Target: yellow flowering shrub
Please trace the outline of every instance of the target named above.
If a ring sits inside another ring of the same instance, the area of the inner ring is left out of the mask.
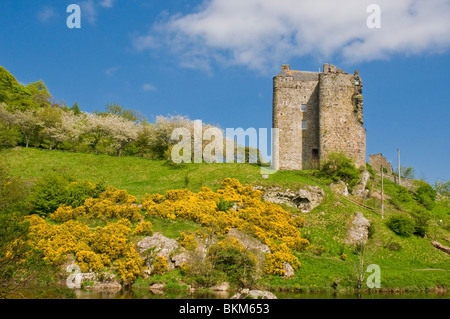
[[[294,270],[299,268],[301,264],[299,262],[297,257],[293,255],[291,251],[287,246],[287,245],[283,243],[279,245],[276,245],[272,243],[269,246],[271,250],[271,253],[267,254],[265,260],[264,270],[267,274],[276,275],[281,275],[281,276],[285,274],[285,262],[290,264]]]
[[[76,259],[81,271],[83,273],[91,271],[96,272],[100,272],[104,267],[104,265],[100,256],[92,251],[88,250],[81,250],[76,253]]]
[[[131,245],[128,245],[123,257],[115,261],[115,267],[117,271],[119,276],[125,284],[128,284],[135,280],[142,272],[144,266],[144,262],[139,255],[134,249]]]
[[[124,218],[128,219],[132,221],[137,221],[141,219],[140,208],[134,202],[135,198],[127,200],[125,203],[121,202],[115,202],[110,198],[102,198],[103,192],[100,198],[89,198],[85,200],[84,206],[86,209],[87,214],[94,218],[104,216],[108,218]]]
[[[60,225],[51,225],[45,222],[45,220],[37,215],[31,215],[28,219],[30,223],[29,236],[32,245],[43,252],[45,260],[49,260],[53,263],[61,263],[65,261],[67,254],[75,254],[80,247],[85,247],[90,238],[91,233],[88,226],[76,221],[70,220]]]
[[[163,256],[157,256],[155,259],[154,263],[153,261],[153,266],[152,273],[157,274],[162,274],[166,272],[168,268],[167,265],[167,261],[165,257]]]
[[[86,214],[86,210],[84,206],[81,206],[73,209],[71,206],[63,205],[62,204],[55,212],[50,214],[50,218],[55,221],[57,222],[61,222],[62,223],[72,219],[76,219],[79,216],[81,216]]]
[[[178,241],[182,247],[183,247],[188,250],[193,250],[197,248],[198,244],[193,234],[187,235],[183,232],[181,232]]]
[[[107,266],[112,266],[117,272],[120,278],[126,283],[128,283],[136,278],[142,271],[144,262],[140,257],[129,240],[129,236],[131,232],[131,222],[127,219],[122,219],[114,223],[111,223],[104,227],[96,227],[93,233],[88,226],[78,221],[70,220],[59,225],[53,225],[46,222],[43,218],[36,215],[32,215],[27,218],[30,224],[29,232],[30,244],[37,249],[43,252],[44,260],[48,260],[55,264],[60,264],[66,261],[68,254],[73,254],[82,272],[86,272],[90,271],[99,272]],[[142,225],[144,230],[152,227],[148,223]]]
[[[258,190],[254,190],[252,186],[242,186],[237,179],[225,178],[216,193],[204,186],[197,194],[187,190],[175,190],[167,191],[165,195],[152,195],[146,194],[142,203],[147,215],[170,219],[183,219],[193,221],[213,229],[215,233],[222,234],[227,233],[230,228],[236,227],[252,234],[263,242],[275,246],[274,255],[268,258],[274,260],[268,264],[275,265],[269,267],[269,273],[282,273],[277,270],[280,262],[290,260],[293,267],[299,260],[292,254],[291,249],[302,251],[310,246],[309,241],[301,237],[298,227],[304,226],[304,219],[282,209],[279,205],[261,200],[262,192]],[[219,210],[218,205],[220,199],[237,205],[238,209],[231,208]],[[284,246],[277,251],[275,242]]]
[[[137,236],[141,235],[146,236],[150,236],[152,235],[153,227],[152,223],[150,221],[146,221],[142,220],[135,228],[132,233],[133,236]]]
[[[126,190],[121,190],[111,186],[109,186],[99,197],[100,200],[108,200],[114,203],[130,205],[136,203],[137,201],[136,197],[133,196],[128,194]]]
[[[104,263],[109,263],[114,260],[124,255],[128,248],[128,235],[131,230],[131,224],[129,220],[125,219],[121,219],[121,220],[115,223],[111,223],[104,227],[97,227],[91,237],[91,242],[90,246],[92,250],[101,255]]]

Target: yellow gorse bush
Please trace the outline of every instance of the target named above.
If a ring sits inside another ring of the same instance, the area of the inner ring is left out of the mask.
[[[82,216],[86,214],[86,210],[84,206],[78,207],[74,209],[71,206],[61,205],[55,212],[50,214],[50,218],[55,221],[58,222],[65,222],[72,219],[76,219],[78,216]]]
[[[151,236],[152,234],[153,226],[151,222],[142,220],[135,228],[132,234],[134,236],[141,236],[139,235],[146,236]]]
[[[183,232],[181,232],[178,241],[182,247],[183,247],[188,250],[193,250],[197,248],[198,244],[198,243],[193,234],[188,235]]]
[[[130,241],[130,236],[152,235],[152,223],[143,220],[136,198],[124,191],[109,186],[99,197],[86,199],[83,206],[78,207],[62,206],[50,215],[51,220],[61,224],[50,224],[36,214],[28,217],[30,223],[29,242],[35,248],[42,251],[44,259],[56,264],[65,262],[68,255],[72,254],[83,272],[92,271],[98,272],[109,267],[117,271],[120,278],[127,283],[135,279],[143,270],[144,263]],[[261,200],[262,192],[250,186],[242,186],[238,180],[227,178],[216,192],[204,186],[197,194],[188,190],[168,190],[165,195],[155,194],[146,194],[142,201],[142,209],[146,210],[146,215],[175,220],[180,219],[189,220],[200,224],[219,235],[224,235],[232,228],[237,228],[254,236],[270,247],[271,253],[267,254],[264,270],[269,274],[284,275],[284,263],[288,263],[296,270],[301,264],[291,251],[296,250],[301,251],[310,246],[309,241],[301,237],[298,227],[304,226],[304,219],[284,210],[280,206]],[[120,219],[103,227],[96,227],[93,231],[85,224],[77,220],[78,217],[98,218],[99,217]],[[187,249],[196,249],[197,243],[194,236],[181,233],[179,240],[180,244]],[[157,257],[154,264],[157,272],[164,272],[167,268],[167,261]],[[133,229],[131,223],[140,221]]]
[[[155,274],[161,274],[165,273],[168,269],[167,262],[166,258],[163,256],[157,256],[155,259],[154,263],[153,261],[153,266],[152,273]]]
[[[87,216],[91,218],[98,218],[103,216],[107,218],[125,218],[134,222],[142,219],[142,215],[140,213],[140,208],[137,204],[137,198],[128,194],[126,190],[121,190],[110,186],[97,198],[88,198],[84,201],[84,205],[76,208],[64,205],[60,206],[54,213],[50,214],[51,219],[57,222],[65,222],[72,219],[75,219],[80,216]]]
[[[310,244],[308,240],[302,238],[298,228],[304,225],[304,219],[284,210],[278,205],[261,200],[262,192],[258,190],[254,190],[252,186],[244,186],[236,179],[227,178],[222,183],[221,187],[215,192],[204,186],[197,194],[187,190],[175,190],[167,191],[165,195],[154,195],[146,194],[142,202],[142,208],[147,211],[147,215],[171,219],[181,219],[190,220],[212,228],[216,233],[223,234],[227,233],[230,228],[236,227],[253,235],[271,247],[272,252],[268,257],[266,271],[271,274],[282,274],[283,262],[289,262],[295,270],[300,266],[298,259],[293,255],[291,250],[305,250]],[[231,208],[225,211],[219,210],[217,206],[220,198],[234,204],[238,209]]]
[[[131,231],[131,225],[130,221],[126,219],[122,219],[114,223],[111,223],[104,227],[98,227],[92,232],[87,225],[77,221],[70,220],[59,225],[53,225],[46,222],[43,218],[36,215],[32,215],[27,218],[30,224],[29,236],[31,245],[42,252],[44,256],[44,260],[48,260],[55,264],[61,264],[65,262],[68,255],[73,254],[76,258],[76,262],[80,267],[82,272],[86,272],[91,271],[98,272],[107,267],[111,267],[116,270],[120,278],[125,282],[133,280],[142,272],[144,262],[140,257],[129,240],[129,236]]]

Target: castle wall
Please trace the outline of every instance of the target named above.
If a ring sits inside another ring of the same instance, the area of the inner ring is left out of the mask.
[[[388,174],[392,175],[393,170],[390,162],[387,162],[386,157],[382,156],[382,154],[380,153],[378,154],[369,155],[369,163],[373,168],[375,171],[379,172],[381,169],[381,167],[386,168]]]
[[[313,148],[319,149],[319,143],[318,134],[319,130],[318,123],[318,75],[306,73],[307,81],[301,81],[294,79],[303,75],[299,73],[293,74],[293,76],[279,77],[274,77],[273,114],[273,128],[279,128],[279,155],[280,169],[290,169],[299,170],[307,168],[311,160],[312,152]],[[302,121],[306,121],[306,129],[302,128]]]
[[[320,154],[320,158],[324,161],[330,152],[341,152],[354,159],[357,167],[365,166],[366,162],[366,132],[363,126],[362,117],[362,96],[359,92],[359,88],[355,86],[355,76],[338,71],[334,72],[320,73],[319,96],[319,100]]]
[[[357,72],[353,75],[345,73],[333,65],[325,64],[323,73],[290,70],[289,65],[283,65],[280,73],[273,78],[273,127],[279,129],[278,153],[279,157],[278,169],[289,169],[298,170],[318,167],[320,160],[325,160],[327,155],[332,151],[341,152],[354,159],[357,166],[365,166],[366,146],[365,130],[363,126],[362,101],[362,82]]]

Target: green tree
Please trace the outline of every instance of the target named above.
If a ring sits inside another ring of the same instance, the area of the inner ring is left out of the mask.
[[[131,121],[137,121],[139,119],[139,115],[136,111],[124,108],[120,105],[115,103],[110,103],[105,106],[106,112],[95,112],[98,114],[103,116],[110,115],[116,115],[124,119]]]
[[[434,208],[435,204],[435,200],[437,195],[435,190],[429,184],[425,182],[421,182],[421,185],[415,190],[414,195],[414,199],[415,199],[428,210],[432,210]]]
[[[26,87],[31,94],[31,98],[37,107],[47,107],[51,105],[50,99],[52,98],[52,97],[47,88],[45,84],[42,80],[39,80],[39,81],[31,83],[28,85]]]
[[[77,102],[76,101],[70,109],[74,115],[80,115],[81,113],[81,111]]]
[[[440,194],[441,196],[450,197],[450,181],[444,182],[439,180],[435,183],[434,188],[437,194]]]

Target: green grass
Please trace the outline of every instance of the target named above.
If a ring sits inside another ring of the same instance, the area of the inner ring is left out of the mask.
[[[164,193],[169,189],[187,188],[197,193],[204,185],[216,191],[225,177],[236,178],[243,184],[274,186],[293,189],[308,185],[317,185],[325,190],[325,198],[320,205],[310,212],[302,214],[307,223],[300,231],[317,249],[297,254],[302,266],[297,272],[295,278],[288,280],[278,277],[264,277],[259,281],[260,285],[277,289],[330,290],[334,282],[339,279],[338,289],[351,289],[355,286],[354,273],[354,265],[357,259],[352,246],[344,243],[355,212],[361,212],[375,227],[375,233],[367,244],[367,264],[378,264],[381,268],[381,276],[382,288],[422,291],[438,286],[450,287],[450,256],[430,246],[433,238],[445,244],[444,238],[450,238],[449,206],[439,202],[434,209],[428,232],[428,238],[411,237],[405,238],[396,235],[384,223],[392,214],[403,213],[413,204],[409,196],[400,190],[401,195],[398,199],[399,190],[398,186],[385,180],[385,194],[394,200],[385,202],[385,218],[382,220],[380,213],[365,209],[335,194],[325,185],[305,172],[291,171],[280,171],[266,179],[261,178],[259,166],[244,164],[186,164],[179,168],[172,167],[164,162],[133,157],[120,157],[34,149],[16,148],[0,151],[1,160],[9,165],[10,174],[33,181],[50,173],[65,173],[79,180],[87,180],[95,183],[103,180],[109,185],[124,189],[140,199],[147,193]],[[197,230],[200,226],[192,222],[180,221],[168,221],[150,217],[154,231],[159,231],[171,238],[177,238],[182,231],[189,232]],[[371,199],[368,203],[379,211],[380,203]],[[373,181],[372,190],[379,190],[381,184]],[[340,257],[342,253],[348,254],[348,259],[344,261]],[[160,278],[173,278],[173,273]],[[391,248],[395,245],[401,248],[395,250]]]

